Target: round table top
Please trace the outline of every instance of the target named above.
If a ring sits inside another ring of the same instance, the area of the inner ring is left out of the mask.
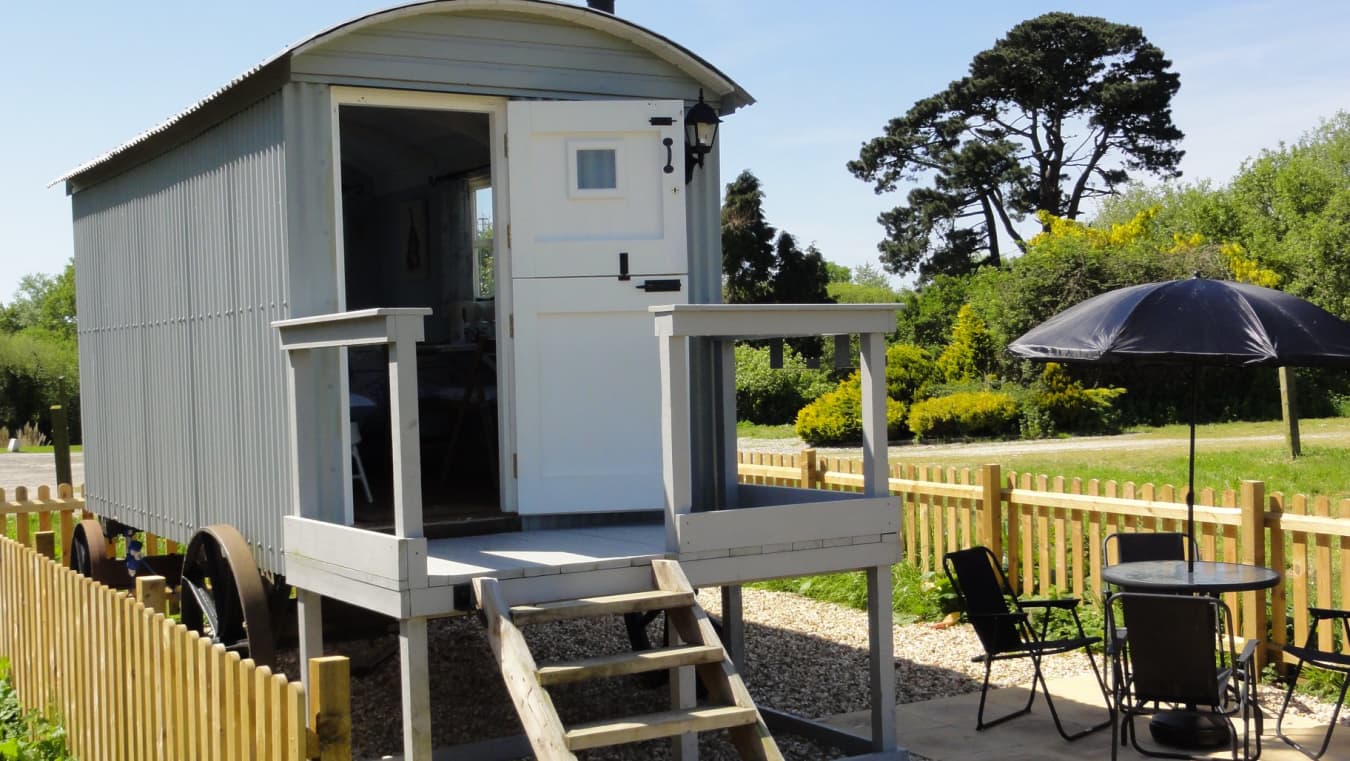
[[[1193,572],[1188,572],[1186,560],[1166,560],[1123,563],[1103,567],[1102,580],[1129,591],[1188,592],[1200,593],[1246,591],[1270,588],[1279,583],[1280,575],[1275,570],[1253,565],[1207,561],[1195,561]]]

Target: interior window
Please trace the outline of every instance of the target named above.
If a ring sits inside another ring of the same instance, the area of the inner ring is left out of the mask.
[[[472,217],[474,221],[473,268],[474,297],[482,299],[494,298],[494,275],[493,246],[494,234],[492,189],[487,178],[471,183]]]

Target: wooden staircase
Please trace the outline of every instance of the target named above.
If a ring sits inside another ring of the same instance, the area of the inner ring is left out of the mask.
[[[474,588],[478,604],[485,615],[489,640],[537,761],[575,760],[574,751],[727,728],[741,759],[779,761],[783,758],[765,724],[677,561],[653,560],[653,589],[627,593],[512,607],[506,605],[496,578],[475,579]],[[692,665],[710,700],[708,705],[564,727],[546,690],[549,686],[571,682],[687,667]],[[518,627],[549,621],[662,610],[685,645],[537,666]]]

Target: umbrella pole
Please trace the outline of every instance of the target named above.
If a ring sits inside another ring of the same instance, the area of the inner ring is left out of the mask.
[[[1192,364],[1192,391],[1189,438],[1189,457],[1188,488],[1186,498],[1188,517],[1187,524],[1188,546],[1187,550],[1188,560],[1188,572],[1193,574],[1195,558],[1194,548],[1196,547],[1194,531],[1194,488],[1196,423],[1198,406],[1198,384],[1199,366],[1197,362]]]

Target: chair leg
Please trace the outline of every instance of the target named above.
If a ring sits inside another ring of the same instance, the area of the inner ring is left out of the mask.
[[[362,459],[355,444],[352,445],[352,455],[354,463],[356,467],[356,478],[361,484],[367,503],[373,503],[373,497],[368,482]]]
[[[1325,754],[1337,724],[1340,711],[1345,699],[1350,683],[1350,674],[1343,675],[1340,693],[1329,721],[1329,725],[1318,750],[1314,752],[1283,733],[1282,723],[1304,663],[1302,658],[1295,666],[1277,718],[1276,731],[1276,736],[1305,755],[1313,759],[1318,759]]]
[[[1090,651],[1086,651],[1094,675],[1102,692],[1104,698],[1107,702],[1108,717],[1104,721],[1081,730],[1075,733],[1069,733],[1065,729],[1054,705],[1052,697],[1045,679],[1041,671],[1039,658],[1033,658],[1036,675],[1035,679],[1039,682],[1044,693],[1048,707],[1058,732],[1066,741],[1074,741],[1112,725],[1110,700],[1105,683]]]
[[[1029,693],[1028,701],[1025,706],[1006,715],[988,721],[984,721],[984,712],[991,674],[992,660],[986,659],[985,663],[986,667],[983,686],[977,713],[977,730],[983,730],[997,725],[1022,715],[1029,713],[1035,698],[1036,690],[1034,681]],[[1036,664],[1036,673],[1039,674],[1039,664]]]

